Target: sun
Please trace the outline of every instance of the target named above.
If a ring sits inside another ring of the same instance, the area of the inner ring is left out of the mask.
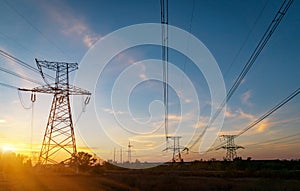
[[[3,153],[4,152],[14,151],[18,150],[12,145],[3,145],[2,148]]]

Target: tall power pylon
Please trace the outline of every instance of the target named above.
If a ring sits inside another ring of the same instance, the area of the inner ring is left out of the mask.
[[[61,157],[70,157],[68,158],[76,157],[77,153],[75,137],[71,111],[70,100],[70,95],[85,95],[89,96],[92,94],[88,91],[69,84],[69,73],[78,69],[78,63],[55,62],[43,61],[39,61],[35,59],[38,69],[46,84],[32,89],[24,89],[20,88],[19,90],[26,91],[30,91],[34,93],[39,93],[54,94],[53,99],[43,140],[41,149],[40,151],[38,163],[43,165],[50,164],[57,164],[58,155]],[[54,83],[49,83],[43,70],[43,69],[47,69],[55,72]],[[86,101],[87,103],[90,97]]]
[[[229,161],[232,161],[235,157],[236,159],[237,155],[236,150],[241,148],[244,149],[244,147],[236,145],[234,142],[234,137],[235,139],[236,135],[223,135],[219,136],[223,138],[226,139],[226,144],[223,146],[218,147],[216,150],[218,150],[222,148],[222,149],[226,149],[226,155],[225,159]]]
[[[189,150],[186,148],[184,148],[180,146],[179,142],[180,136],[169,136],[168,131],[168,119],[169,115],[168,100],[168,65],[169,55],[168,38],[169,40],[168,33],[168,0],[162,0],[160,1],[161,15],[162,39],[162,54],[163,74],[163,96],[165,113],[164,120],[165,133],[166,141],[166,149],[164,149],[164,151],[168,150],[172,150],[173,154],[172,161],[176,163],[176,157],[178,154],[178,158],[181,163],[183,160],[181,157],[181,153],[180,149],[184,149]],[[169,146],[169,139],[174,141],[173,142],[173,146]]]

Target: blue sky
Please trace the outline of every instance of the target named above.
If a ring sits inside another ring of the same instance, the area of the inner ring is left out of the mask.
[[[86,53],[99,39],[116,30],[133,24],[150,23],[160,23],[160,1],[91,1],[84,3],[80,1],[38,1],[34,0],[24,1],[15,0],[13,1],[0,1],[0,47],[4,50],[35,67],[34,58],[56,61],[78,62],[79,66]],[[181,1],[169,0],[169,24],[187,31],[203,42],[215,58],[223,75],[226,88],[228,90],[246,62],[282,3],[282,1]],[[237,133],[300,86],[300,59],[299,55],[300,41],[299,31],[300,27],[299,1],[295,1],[238,89],[228,103],[222,133]],[[163,129],[159,129],[156,136],[151,137],[122,134],[110,126],[111,112],[108,108],[112,86],[114,82],[124,69],[136,62],[146,59],[161,59],[161,47],[151,45],[129,48],[111,61],[98,81],[95,92],[95,108],[100,117],[107,118],[103,122],[114,138],[118,140],[118,145],[105,135],[97,120],[89,118],[89,112],[94,111],[90,105],[77,123],[77,139],[79,148],[92,147],[97,154],[106,159],[112,158],[113,147],[126,149],[129,139],[134,146],[133,158],[138,158],[143,161],[156,161],[153,156],[170,157],[172,153],[162,154],[159,149],[148,152],[139,149],[146,144],[164,144]],[[267,119],[237,139],[236,143],[247,148],[238,152],[243,157],[250,156],[257,159],[286,158],[300,158],[299,147],[300,142],[285,139],[278,143],[258,144],[266,141],[299,133],[300,115],[300,97],[298,96]],[[34,107],[33,133],[31,135],[31,110],[24,110],[21,106],[17,91],[0,86],[1,91],[0,128],[0,145],[12,145],[20,151],[29,150],[29,145],[32,140],[34,150],[39,150],[46,124],[51,101],[51,95],[38,95],[38,100]],[[131,115],[146,121],[152,113],[154,129],[159,122],[162,113],[156,109],[149,113],[149,104],[154,100],[162,100],[162,82],[150,81],[135,87],[129,100]],[[211,109],[209,89],[204,77],[186,57],[174,50],[170,50],[169,61],[185,73],[195,86],[201,109],[200,124],[195,124],[202,127],[207,123]],[[194,129],[192,121],[187,115],[180,118],[179,100],[174,91],[170,91],[170,123],[175,124],[181,119],[186,128],[182,132],[182,143],[186,144]],[[0,56],[2,67],[41,81],[41,77]],[[0,82],[20,87],[34,88],[36,85],[1,72]],[[222,159],[226,151],[220,150],[202,155],[191,153],[185,159],[215,158]],[[195,115],[193,105],[187,100],[188,115]],[[30,106],[29,95],[22,93],[25,104]],[[81,107],[75,104],[75,119]],[[125,122],[129,119],[121,115],[124,111],[118,111]],[[81,97],[73,99],[81,104]],[[144,70],[137,74],[142,77]],[[183,92],[186,84],[181,84]],[[187,39],[186,47],[190,47]],[[170,124],[170,131],[174,128]],[[158,103],[157,108],[162,108]]]

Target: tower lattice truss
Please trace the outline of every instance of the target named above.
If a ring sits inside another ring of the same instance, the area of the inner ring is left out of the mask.
[[[183,160],[181,154],[181,150],[184,151],[182,150],[187,150],[187,148],[180,145],[180,141],[179,141],[181,137],[182,136],[168,136],[167,139],[169,139],[173,142],[171,144],[166,147],[167,148],[163,150],[165,151],[170,150],[173,152],[172,158],[172,162],[177,162],[175,161],[183,162]],[[169,143],[168,141],[167,143]]]
[[[221,149],[226,149],[226,156],[223,158],[229,161],[231,161],[236,158],[237,158],[237,154],[236,150],[240,149],[240,148],[244,149],[244,147],[236,145],[234,142],[234,138],[237,136],[234,135],[221,135],[220,137],[224,138],[226,140],[226,144],[225,145],[220,147],[215,150],[217,150],[223,148]]]
[[[77,87],[73,86],[69,84],[69,73],[78,69],[78,64],[76,63],[55,62],[41,61],[36,60],[37,67],[38,67],[43,78],[46,84],[42,86],[31,89],[19,89],[25,91],[30,91],[34,93],[40,93],[53,94],[53,98],[49,116],[39,156],[39,164],[54,164],[59,163],[59,160],[64,159],[71,159],[72,157],[76,157],[77,153],[75,136],[70,103],[70,95],[85,95],[89,96],[92,94],[90,92]],[[49,75],[44,74],[44,69],[50,70],[55,73],[55,77],[51,77],[50,80],[54,81],[54,83],[48,83]]]

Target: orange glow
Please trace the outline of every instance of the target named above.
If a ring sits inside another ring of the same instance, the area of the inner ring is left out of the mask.
[[[5,152],[13,151],[13,152],[17,150],[14,146],[14,145],[9,144],[7,145],[2,145],[2,149],[4,153]]]
[[[265,119],[265,121],[261,122],[258,126],[257,131],[259,132],[263,132],[272,125],[270,124],[269,119]]]

